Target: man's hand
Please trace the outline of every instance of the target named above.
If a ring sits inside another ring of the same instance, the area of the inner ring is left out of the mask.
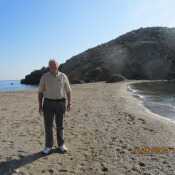
[[[67,111],[70,111],[71,107],[71,103],[68,103],[67,106]]]
[[[42,106],[39,106],[39,112],[41,116],[43,112],[43,110]]]
[[[71,108],[71,91],[68,91],[67,94],[68,101],[67,108],[68,113],[69,112]]]

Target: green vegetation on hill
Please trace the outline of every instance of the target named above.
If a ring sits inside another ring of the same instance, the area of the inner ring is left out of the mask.
[[[151,80],[160,79],[175,79],[175,28],[159,27],[151,27],[149,28],[142,28],[127,33],[111,41],[87,50],[78,55],[74,56],[61,65],[60,70],[68,75],[69,78],[72,83],[93,82],[100,81],[105,81],[109,82],[111,80],[115,81],[116,76],[116,81],[122,78],[117,77],[124,77],[128,79],[147,79]],[[32,84],[38,83],[41,76],[46,70],[42,69],[41,70],[35,71],[26,77],[22,82]]]

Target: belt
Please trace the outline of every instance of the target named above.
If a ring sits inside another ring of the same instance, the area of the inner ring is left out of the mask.
[[[67,100],[64,98],[60,99],[56,99],[44,98],[44,100],[57,102],[63,101]]]

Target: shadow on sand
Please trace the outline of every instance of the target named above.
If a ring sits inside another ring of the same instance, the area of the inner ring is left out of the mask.
[[[47,155],[45,155],[41,152],[36,152],[38,153],[29,154],[31,155],[22,156],[22,157],[18,159],[14,159],[6,161],[0,162],[0,175],[10,175],[16,172],[17,169],[23,166],[31,163],[36,160],[40,159],[40,158],[48,156],[48,155]],[[59,149],[53,149],[51,153],[49,154],[58,153],[63,154],[57,150]]]

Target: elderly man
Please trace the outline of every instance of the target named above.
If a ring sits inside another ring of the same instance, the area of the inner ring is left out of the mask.
[[[59,148],[61,152],[63,152],[67,151],[67,149],[64,143],[63,122],[64,117],[66,110],[70,112],[71,102],[71,88],[69,82],[69,81],[66,75],[58,70],[59,66],[58,62],[54,60],[50,60],[49,63],[49,72],[46,73],[41,77],[39,85],[38,94],[39,108],[39,112],[44,114],[45,139],[45,147],[43,151],[41,151],[45,154],[49,154],[51,152],[53,144],[53,121],[55,117],[55,119],[57,136],[57,143]],[[67,106],[66,103],[66,98],[67,100]]]

